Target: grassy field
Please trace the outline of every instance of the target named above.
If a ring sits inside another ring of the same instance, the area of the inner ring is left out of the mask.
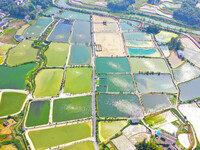
[[[26,28],[27,28],[31,25],[28,24],[26,24],[23,26],[18,30],[17,31],[16,35],[21,35],[22,36]]]
[[[57,96],[55,95],[59,94],[61,84],[63,75],[63,70],[61,69],[42,69],[37,75],[35,80],[36,86],[34,93],[34,96],[37,97],[42,97]]]
[[[91,96],[84,96],[82,97],[77,97],[65,99],[59,99],[54,101],[53,110],[53,121],[55,122],[59,122],[78,119],[89,117],[92,115],[92,105]],[[66,115],[63,115],[64,114]]]
[[[31,45],[33,41],[29,40],[26,40],[24,41],[17,46],[11,50],[9,51],[7,60],[6,61],[9,66],[14,66],[22,64],[29,62],[31,62],[35,61],[37,53],[37,49],[32,48]]]
[[[106,140],[117,133],[119,131],[125,126],[127,125],[127,121],[114,121],[112,122],[99,122],[99,137],[101,141],[105,141]]]
[[[159,73],[157,72],[164,73],[169,73],[169,70],[164,60],[165,59],[155,58],[130,58],[130,63],[132,70],[133,74],[134,73],[144,72],[143,73],[150,72]]]
[[[158,41],[163,42],[169,42],[170,41],[172,37],[177,37],[178,35],[174,33],[165,31],[162,31],[156,35],[156,39],[157,37]]]
[[[166,122],[166,121],[162,114],[160,114],[158,115],[146,118],[144,118],[145,123],[151,125],[149,126],[153,126]]]
[[[21,109],[27,96],[28,95],[21,93],[9,92],[6,92],[2,93],[2,94],[0,106],[0,117],[3,116],[9,115],[19,112]]]
[[[7,53],[8,49],[9,49],[15,45],[12,44],[3,44],[5,45],[1,45],[0,48],[0,55],[5,55]]]
[[[47,58],[47,66],[50,67],[64,66],[66,62],[67,56],[68,56],[69,44],[65,43],[51,43],[48,50],[45,53],[45,54]]]
[[[26,122],[26,126],[28,127],[41,125],[46,124],[47,124],[49,120],[50,106],[50,101],[48,100],[44,101],[35,101],[30,103],[30,107],[27,118]]]
[[[41,130],[31,131],[28,134],[35,148],[35,149],[40,150],[46,149],[51,147],[67,143],[90,137],[91,135],[91,122],[87,122],[89,123],[83,123],[72,125],[57,127],[50,128]]]
[[[3,64],[5,58],[4,57],[0,57],[0,65]]]
[[[89,141],[88,141],[86,142],[85,142],[73,145],[62,149],[63,150],[95,150],[95,148],[93,142]]]
[[[91,92],[91,88],[92,74],[92,68],[84,67],[80,68],[67,68],[66,72],[66,76],[64,89],[64,93],[70,93],[75,94],[86,93]]]

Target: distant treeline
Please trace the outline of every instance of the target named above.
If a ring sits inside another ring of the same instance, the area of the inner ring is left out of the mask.
[[[135,3],[135,0],[108,0],[107,8],[114,12],[125,11],[129,8],[129,6]]]
[[[174,11],[173,15],[174,19],[183,21],[185,23],[189,25],[196,26],[196,27],[200,27],[200,8],[197,8],[195,7],[198,1],[196,0],[185,0],[182,4],[180,9],[179,9],[175,11]]]
[[[18,18],[22,18],[28,14],[29,14],[33,11],[35,10],[35,7],[36,5],[40,5],[44,8],[48,7],[49,4],[51,4],[51,0],[31,0],[28,5],[15,5],[17,4],[13,1],[15,0],[0,0],[0,9],[1,9],[10,13],[10,15]]]

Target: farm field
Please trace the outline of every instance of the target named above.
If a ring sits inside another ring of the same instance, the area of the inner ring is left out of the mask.
[[[123,33],[124,35],[125,40],[151,40],[151,36],[152,35],[141,32],[135,32],[133,33]]]
[[[92,113],[92,101],[91,96],[84,96],[80,97],[76,97],[72,98],[60,99],[54,100],[53,109],[53,122],[59,122],[73,120],[84,118],[91,117]],[[66,115],[63,115],[64,114]]]
[[[146,113],[151,113],[162,110],[163,109],[171,106],[171,105],[165,94],[159,94],[155,95],[147,94],[146,95],[142,95],[142,99],[144,107]]]
[[[123,36],[119,33],[95,33],[94,36],[94,40],[97,45],[101,45],[102,51],[98,51],[96,52],[98,57],[103,57],[120,56],[125,56],[126,54],[125,55],[124,45],[122,37]]]
[[[4,45],[0,45],[0,55],[5,55],[10,48],[14,46],[13,44],[2,44]]]
[[[26,40],[24,41],[17,46],[10,50],[8,54],[8,58],[6,60],[6,64],[7,62],[8,66],[15,66],[30,62],[34,62],[36,58],[37,54],[37,52],[38,50],[31,47],[31,44],[34,42],[30,40]]]
[[[75,23],[73,32],[71,42],[74,43],[89,43],[91,42],[90,27],[90,22],[86,22],[76,21]]]
[[[86,122],[88,123],[81,123],[73,125],[63,126],[50,128],[32,131],[28,132],[28,136],[29,136],[35,148],[35,149],[40,150],[46,149],[51,147],[79,140],[90,137],[91,135],[91,122]]]
[[[100,117],[107,117],[105,116],[112,117],[130,117],[135,118],[133,117],[138,117],[142,116],[143,113],[141,107],[138,97],[136,95],[110,94],[101,94],[97,97],[98,105],[98,112]]]
[[[34,96],[37,97],[46,97],[57,96],[55,95],[59,94],[63,75],[63,70],[61,69],[42,69],[37,75],[35,79],[35,83],[36,87],[35,86]]]
[[[31,25],[28,24],[23,25],[19,30],[18,29],[16,35],[18,35],[22,36],[27,28]]]
[[[34,63],[28,63],[30,64],[26,64],[14,67],[0,66],[0,89],[25,89],[25,81],[26,73],[34,68],[36,64]]]
[[[126,45],[127,47],[142,48],[151,48],[155,47],[154,43],[151,41],[126,41]]]
[[[51,43],[48,50],[45,53],[45,54],[47,58],[47,66],[50,67],[60,67],[58,66],[63,67],[66,63],[66,62],[68,55],[69,48],[69,44],[65,43]]]
[[[160,48],[164,54],[165,57],[169,57],[170,55],[170,51],[168,47],[169,46],[160,46]]]
[[[168,58],[169,63],[171,64],[172,68],[176,68],[185,62],[183,61],[179,58],[178,58],[177,54],[173,51],[171,51],[170,56]]]
[[[123,135],[120,136],[112,140],[112,143],[118,148],[116,149],[123,150],[129,150],[127,149],[133,150],[137,148],[128,140],[130,139],[128,139]]]
[[[101,141],[105,141],[114,135],[119,131],[125,126],[127,125],[127,121],[120,121],[106,122],[102,122],[104,121],[98,123],[99,127],[99,137]]]
[[[200,70],[194,66],[193,66],[189,63],[185,62],[187,63],[185,63],[181,66],[178,68],[173,70],[174,75],[176,80],[179,82],[184,82],[195,78],[199,76],[200,74]]]
[[[174,83],[172,81],[171,75],[169,74],[165,74],[157,75],[159,74],[150,75],[138,74],[134,74],[134,77],[137,84],[138,88],[141,93],[160,92],[169,93],[177,93],[177,89],[175,87]]]
[[[5,145],[1,146],[0,150],[18,150],[15,146],[14,144],[7,144],[9,145]]]
[[[100,74],[105,73],[130,73],[130,68],[129,64],[128,59],[124,58],[101,58],[97,57],[96,60],[96,72],[98,73],[102,73]]]
[[[188,38],[182,38],[180,39],[182,44],[185,48],[187,48],[200,52],[200,49]]]
[[[168,68],[164,60],[165,59],[157,58],[138,58],[134,57],[136,58],[131,58],[129,59],[132,70],[133,73],[137,73],[141,72],[146,73],[146,72],[163,73],[170,73]]]
[[[40,36],[41,33],[42,35],[43,30],[53,21],[52,18],[42,17],[38,19],[36,23],[28,28],[25,32],[23,36],[26,37],[30,37],[35,38]]]
[[[79,68],[67,68],[66,72],[66,76],[64,89],[64,93],[78,94],[82,93],[86,93],[91,92],[92,78],[92,68],[86,67],[81,67]]]
[[[92,19],[93,22],[102,23],[105,21],[106,22],[113,22],[117,23],[117,20],[113,18],[109,17],[105,17],[96,15],[94,15],[93,14]]]
[[[104,78],[100,78],[100,85],[103,86],[108,86],[108,92],[122,92],[120,91],[127,92],[135,92],[135,88],[133,80],[131,75],[129,74],[106,74]],[[105,80],[107,81],[104,83],[101,82],[104,81]],[[105,78],[106,76],[106,79]]]
[[[0,65],[4,63],[4,61],[5,57],[0,57]]]
[[[178,37],[178,35],[172,32],[162,31],[161,32],[156,35],[155,34],[156,39],[160,42],[169,42],[173,36],[174,38]]]
[[[5,116],[11,115],[16,113],[20,111],[26,99],[27,95],[23,93],[9,92],[3,92],[1,96],[0,111],[0,117]]]
[[[180,99],[183,101],[185,101],[200,97],[199,89],[200,87],[200,78],[196,78],[198,79],[195,79],[191,81],[186,82],[181,84],[179,84],[180,92]]]
[[[129,54],[131,56],[139,56],[154,57],[160,57],[160,54],[158,50],[154,48],[149,49],[135,48],[128,48]]]
[[[87,46],[77,45],[72,45],[71,49],[71,53],[69,61],[69,65],[90,65],[91,63],[92,50],[91,47]]]
[[[53,30],[48,38],[48,41],[52,41],[58,43],[68,43],[69,38],[71,34],[72,24],[73,26],[73,21],[71,21],[71,22],[64,19],[62,20],[60,20]]]
[[[90,19],[90,15],[82,13],[71,11],[64,11],[63,13],[58,15],[58,17],[70,19],[76,19],[80,20],[89,21]]]
[[[28,114],[26,121],[26,126],[28,127],[41,125],[48,124],[49,122],[50,105],[50,101],[48,100],[44,100],[46,101],[34,101],[30,103],[30,106]]]
[[[187,59],[192,63],[196,65],[198,67],[200,67],[200,60],[199,62],[200,58],[200,53],[199,52],[194,50],[194,49],[185,48],[183,52],[183,56]]]
[[[95,150],[95,148],[93,142],[89,141],[85,142],[84,142],[73,145],[62,149],[63,150]]]
[[[105,25],[102,23],[94,23],[94,32],[119,32],[119,27],[117,23],[106,23],[106,25]]]

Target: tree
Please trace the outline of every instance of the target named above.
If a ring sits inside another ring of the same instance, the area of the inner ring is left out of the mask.
[[[138,143],[136,146],[137,149],[140,150],[161,150],[164,148],[160,146],[159,148],[156,143],[153,141],[146,141],[146,139],[144,140],[143,141]]]
[[[32,13],[31,12],[30,17],[33,21],[36,17],[36,15]]]
[[[177,50],[175,51],[179,50],[183,50],[184,48],[181,43],[181,42],[177,36],[176,38],[172,38],[167,44],[170,50]]]
[[[125,11],[129,8],[129,6],[135,3],[135,0],[122,0],[124,1],[120,0],[109,0],[107,6],[107,8],[114,12]]]
[[[160,32],[160,28],[156,25],[151,25],[147,27],[146,32],[149,33],[158,34]]]

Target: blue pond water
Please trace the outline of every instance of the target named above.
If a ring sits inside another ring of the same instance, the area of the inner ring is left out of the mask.
[[[155,53],[158,51],[155,49],[140,49],[128,48],[129,54],[132,55],[150,55]]]

